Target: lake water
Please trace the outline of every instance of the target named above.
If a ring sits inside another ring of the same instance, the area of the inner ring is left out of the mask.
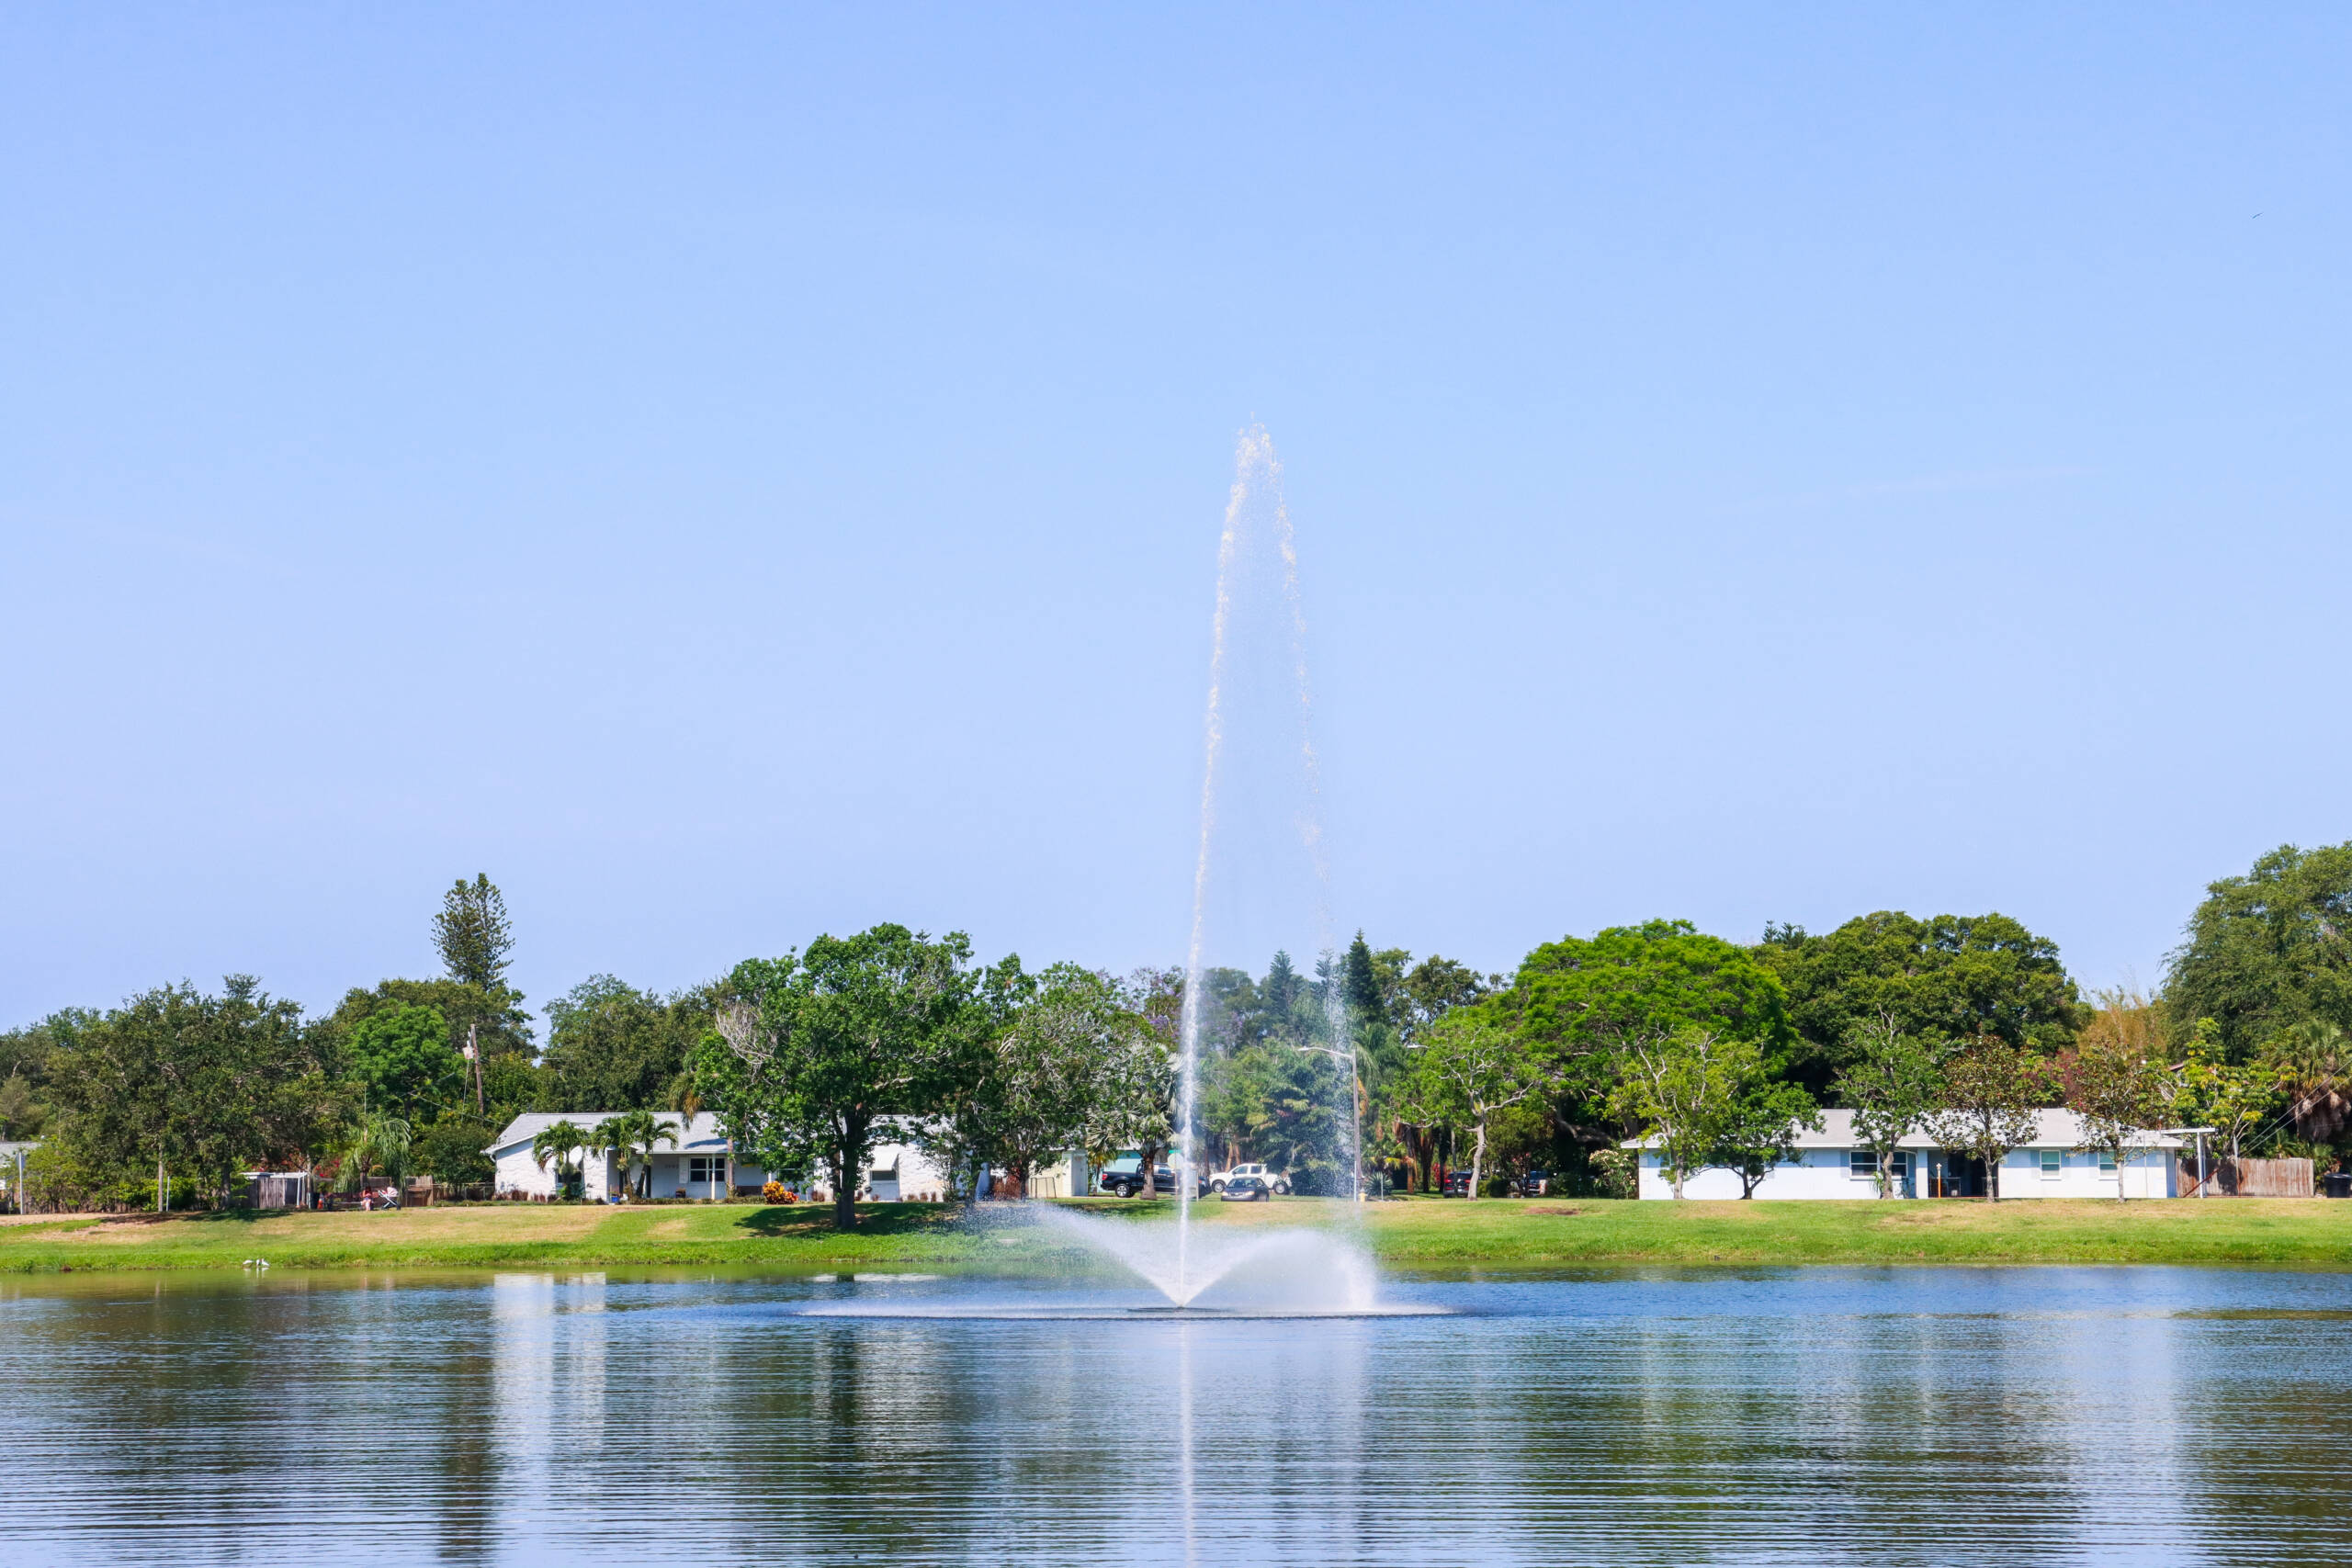
[[[1457,1563],[2352,1562],[2352,1275],[2130,1268],[1602,1272],[1541,1280],[1389,1283],[1387,1295],[1453,1314],[1368,1320],[1075,1320],[811,1314],[1124,1307],[1141,1298],[994,1281],[533,1274],[163,1280],[129,1275],[0,1281],[0,1561],[11,1563]]]

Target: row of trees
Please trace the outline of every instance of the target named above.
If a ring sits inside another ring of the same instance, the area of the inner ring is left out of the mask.
[[[1993,1166],[2032,1134],[2035,1111],[2063,1104],[2083,1117],[2086,1145],[2118,1159],[2152,1127],[2210,1126],[2233,1159],[2250,1153],[2311,1156],[2324,1168],[2342,1164],[2352,1106],[2352,844],[2306,852],[2286,846],[2207,890],[2154,998],[2121,987],[2084,998],[2063,967],[2055,945],[2005,916],[1915,918],[1888,911],[1856,919],[1824,935],[1772,925],[1755,946],[1741,947],[1668,921],[1538,947],[1516,972],[1437,1018],[1396,1021],[1413,1069],[1372,1092],[1367,1137],[1406,1179],[1429,1180],[1431,1137],[1521,1168],[1542,1165],[1596,1190],[1623,1190],[1629,1176],[1614,1146],[1635,1131],[1657,1135],[1670,1173],[1728,1168],[1749,1191],[1823,1106],[1851,1109],[1885,1176],[1899,1139],[1915,1131]]]
[[[2351,1120],[2352,844],[2309,852],[2286,847],[2208,889],[2157,997],[2080,995],[2052,942],[2005,916],[1865,915],[1822,935],[1781,925],[1744,945],[1664,920],[1539,945],[1508,976],[1356,939],[1304,971],[1278,953],[1262,976],[1216,968],[1201,976],[1202,1085],[1193,1131],[1204,1158],[1272,1163],[1302,1191],[1345,1191],[1366,1167],[1425,1190],[1449,1170],[1547,1169],[1569,1190],[1623,1188],[1622,1139],[1653,1131],[1678,1172],[1722,1165],[1752,1185],[1822,1106],[1846,1106],[1883,1156],[1915,1127],[1951,1147],[1990,1155],[2033,1109],[2067,1103],[2119,1141],[2150,1124],[2212,1125],[2234,1153],[2313,1153],[2330,1164]],[[452,887],[433,924],[445,974],[356,989],[315,1021],[238,976],[216,995],[166,986],[104,1013],[72,1010],[0,1037],[0,1137],[44,1136],[43,1179],[60,1202],[134,1204],[217,1197],[250,1164],[308,1164],[339,1181],[419,1169],[455,1182],[486,1179],[483,1145],[519,1110],[719,1115],[741,1149],[772,1169],[825,1174],[849,1222],[856,1173],[883,1131],[925,1139],[957,1170],[1001,1170],[1017,1191],[1038,1162],[1069,1148],[1158,1159],[1177,1140],[1174,1047],[1186,989],[1182,973],[975,964],[968,940],[887,926],[744,964],[708,985],[662,997],[597,975],[547,1006],[543,1044],[508,977],[514,937],[498,888],[480,876]]]
[[[342,1186],[418,1172],[456,1183],[487,1181],[492,1172],[482,1149],[520,1110],[670,1106],[692,1096],[691,1054],[711,1023],[714,987],[662,998],[595,976],[547,1007],[544,1045],[509,976],[514,936],[501,892],[485,875],[455,884],[431,924],[444,973],[430,979],[391,979],[349,991],[331,1013],[311,1018],[248,976],[229,976],[217,995],[183,983],[143,992],[111,1010],[70,1009],[0,1036],[0,1137],[44,1139],[34,1171],[49,1201],[69,1206],[140,1207],[217,1201],[246,1168],[306,1168]]]

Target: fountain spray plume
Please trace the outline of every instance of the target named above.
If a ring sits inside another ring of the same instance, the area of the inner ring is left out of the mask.
[[[1189,1256],[1190,1212],[1196,1183],[1195,1126],[1199,1088],[1199,1040],[1202,1024],[1207,894],[1224,732],[1223,709],[1234,566],[1241,515],[1248,500],[1253,435],[1264,445],[1262,430],[1243,434],[1237,457],[1237,476],[1231,490],[1219,546],[1217,581],[1206,711],[1204,772],[1192,923],[1180,1018],[1179,1119],[1176,1130],[1179,1213],[1178,1290],[1183,1292]]]
[[[1297,719],[1303,798],[1296,826],[1313,872],[1317,948],[1328,963],[1323,1003],[1332,1055],[1341,1069],[1341,1117],[1346,1196],[1360,1203],[1363,1192],[1357,1093],[1359,1068],[1339,958],[1331,904],[1330,869],[1323,823],[1319,760],[1313,735],[1313,705],[1295,536],[1282,487],[1282,470],[1266,433],[1260,427],[1243,436],[1243,461],[1248,462],[1251,435],[1255,435],[1283,569],[1282,584],[1297,705]]]
[[[1212,860],[1225,748],[1225,716],[1236,573],[1252,516],[1267,516],[1279,557],[1291,669],[1297,699],[1296,717],[1303,799],[1296,824],[1313,874],[1317,947],[1328,955],[1335,951],[1329,860],[1323,828],[1318,755],[1313,739],[1312,704],[1295,536],[1283,489],[1281,466],[1266,430],[1254,424],[1238,438],[1235,472],[1220,540],[1210,672],[1204,725],[1204,760],[1192,923],[1179,1031],[1181,1054],[1178,1124],[1174,1130],[1179,1201],[1178,1290],[1187,1289],[1191,1207],[1197,1183],[1200,1039],[1204,1023],[1206,932]],[[1356,1097],[1357,1066],[1343,990],[1335,976],[1326,984],[1325,1004],[1333,1055],[1340,1066],[1347,1195],[1362,1199],[1361,1157]]]

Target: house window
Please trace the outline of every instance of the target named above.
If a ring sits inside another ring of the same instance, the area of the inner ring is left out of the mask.
[[[1875,1179],[1877,1172],[1876,1160],[1873,1152],[1868,1149],[1857,1149],[1849,1151],[1849,1175],[1855,1179]]]
[[[2041,1175],[2045,1178],[2058,1178],[2063,1172],[2064,1151],[2055,1149],[2043,1149],[2039,1152]]]
[[[2113,1150],[2103,1150],[2099,1151],[2099,1168],[2101,1174],[2114,1174],[2116,1168],[2115,1156]]]
[[[698,1156],[689,1157],[689,1179],[695,1181],[713,1181],[723,1182],[726,1179],[726,1161],[724,1156]]]

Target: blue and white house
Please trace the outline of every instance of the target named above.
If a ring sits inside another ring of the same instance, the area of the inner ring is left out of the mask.
[[[754,1164],[738,1160],[714,1113],[700,1112],[684,1124],[680,1136],[677,1112],[655,1112],[656,1121],[673,1132],[673,1140],[658,1143],[651,1155],[649,1195],[657,1198],[718,1199],[734,1194],[757,1195],[766,1179],[766,1173]],[[533,1153],[533,1142],[545,1128],[566,1120],[589,1132],[616,1111],[569,1111],[518,1114],[485,1151],[494,1163],[494,1190],[500,1197],[552,1198],[558,1193],[557,1160],[542,1165]],[[584,1197],[615,1202],[624,1197],[629,1172],[624,1158],[609,1151],[591,1155],[586,1149],[573,1149],[560,1162],[582,1168]]]
[[[2110,1156],[2084,1152],[2081,1119],[2067,1110],[2039,1111],[2035,1134],[2028,1145],[2012,1150],[1995,1173],[1999,1198],[2165,1198],[2180,1196],[2182,1138],[2165,1133],[2145,1133],[2119,1168]],[[1875,1156],[1854,1133],[1850,1110],[1824,1110],[1821,1132],[1801,1131],[1792,1159],[1771,1169],[1756,1189],[1757,1199],[1875,1199]],[[1940,1147],[1923,1133],[1902,1139],[1896,1158],[1894,1197],[1983,1197],[1985,1175],[1979,1161]],[[1651,1138],[1623,1145],[1640,1153],[1637,1197],[1671,1200],[1674,1190]],[[1695,1173],[1683,1183],[1686,1199],[1737,1199],[1742,1195],[1738,1177],[1729,1169],[1713,1168]]]

